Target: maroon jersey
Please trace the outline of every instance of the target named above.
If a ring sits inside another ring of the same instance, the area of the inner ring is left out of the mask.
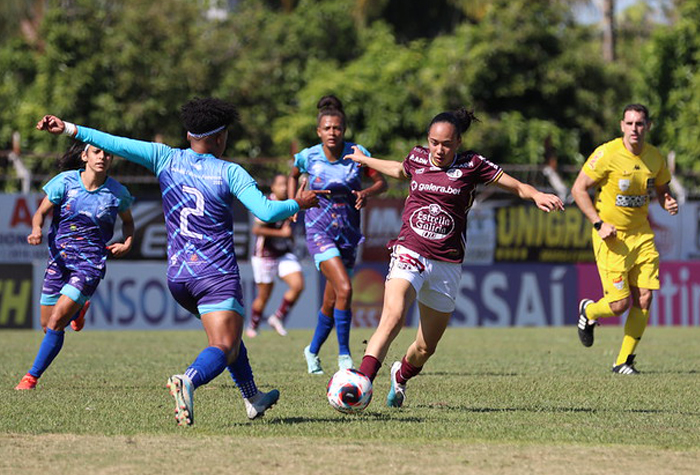
[[[293,242],[292,238],[274,237],[258,235],[255,243],[254,256],[259,257],[279,258],[289,252],[292,252],[293,246]],[[280,230],[289,220],[283,220],[272,223],[264,222],[255,218],[256,225],[267,228]],[[276,197],[270,194],[269,199],[275,201]]]
[[[410,179],[410,190],[402,216],[402,225],[398,238],[390,242],[389,247],[399,244],[420,254],[426,258],[450,262],[461,263],[464,258],[466,242],[467,215],[472,205],[475,191],[477,185],[490,183],[498,179],[503,172],[501,168],[474,152],[469,151],[456,155],[454,162],[447,168],[432,166],[429,157],[429,149],[416,145],[403,162],[404,170]]]

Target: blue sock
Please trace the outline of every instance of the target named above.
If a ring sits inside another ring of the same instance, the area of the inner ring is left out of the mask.
[[[211,381],[223,371],[227,363],[227,358],[225,352],[216,347],[206,347],[199,355],[186,371],[185,374],[191,381],[194,389]]]
[[[57,331],[47,328],[46,332],[34,361],[33,365],[29,371],[32,376],[39,378],[52,362],[61,350],[64,341],[65,331]]]
[[[334,326],[334,319],[324,314],[319,309],[317,323],[313,337],[310,346],[310,352],[317,355],[321,347],[328,337]]]
[[[336,308],[334,311],[334,317],[339,348],[339,355],[350,355],[349,343],[351,322],[352,320],[352,313],[351,309],[345,310],[340,310]]]
[[[228,366],[228,369],[234,382],[235,382],[244,398],[249,398],[257,394],[258,390],[255,384],[252,369],[249,362],[247,351],[247,349],[241,340],[238,357],[234,362]]]

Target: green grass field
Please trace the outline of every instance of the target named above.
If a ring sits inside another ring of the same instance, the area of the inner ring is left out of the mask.
[[[37,331],[1,331],[0,343],[0,473],[120,473],[351,473],[446,473],[502,474],[507,473],[649,473],[699,473],[700,457],[700,328],[650,328],[638,351],[639,377],[614,375],[609,371],[621,339],[620,327],[599,327],[595,346],[585,350],[577,340],[575,328],[449,329],[436,354],[420,375],[409,383],[407,404],[400,410],[385,407],[390,362],[401,357],[416,330],[407,328],[395,342],[375,384],[374,401],[364,413],[353,416],[337,413],[326,403],[325,387],[330,375],[306,375],[302,351],[312,332],[294,330],[284,339],[267,330],[247,344],[258,384],[264,391],[276,387],[281,391],[280,402],[260,421],[248,421],[239,394],[227,372],[195,393],[195,427],[176,427],[172,413],[173,403],[164,385],[168,376],[183,371],[205,344],[204,332],[68,332],[63,350],[33,392],[12,390],[31,364],[43,334]],[[320,354],[327,372],[334,372],[336,344],[333,334]],[[370,330],[353,330],[352,345],[357,364]]]

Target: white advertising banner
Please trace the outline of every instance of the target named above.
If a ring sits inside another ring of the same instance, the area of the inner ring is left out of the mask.
[[[109,261],[107,268],[107,273],[91,300],[91,306],[86,316],[85,330],[162,330],[201,329],[201,324],[198,319],[179,306],[169,292],[166,276],[166,266],[165,262]],[[287,328],[311,328],[315,326],[319,300],[318,287],[318,273],[312,264],[307,264],[302,267],[307,282],[304,292],[299,300],[288,316],[286,322]],[[241,263],[240,268],[248,320],[250,305],[256,295],[250,263]],[[266,309],[265,318],[274,312],[279,304],[286,289],[284,282],[278,280]],[[45,266],[43,262],[36,262],[34,268],[34,302],[39,301]],[[39,311],[34,314],[34,328],[40,328]],[[266,324],[263,320],[262,329],[266,329]]]
[[[45,194],[33,193],[31,194],[0,194],[0,262],[9,263],[30,263],[36,260],[46,260],[48,256],[47,246],[45,242],[37,246],[32,246],[27,243],[27,237],[31,232],[31,224],[32,218]],[[49,218],[44,229],[47,234]]]

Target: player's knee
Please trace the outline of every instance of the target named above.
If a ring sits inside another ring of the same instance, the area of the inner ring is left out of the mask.
[[[625,299],[623,300],[616,301],[614,302],[610,302],[609,305],[612,312],[616,315],[620,315],[626,311],[629,307],[629,299]]]
[[[334,288],[336,295],[336,300],[346,301],[350,301],[352,297],[352,287],[350,281],[344,281],[337,284]]]

